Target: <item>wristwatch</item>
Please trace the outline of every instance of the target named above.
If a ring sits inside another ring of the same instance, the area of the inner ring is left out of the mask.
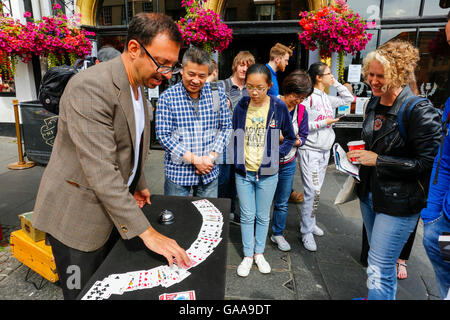
[[[216,157],[212,154],[211,153],[207,156],[209,156],[213,164],[214,162],[215,164]]]

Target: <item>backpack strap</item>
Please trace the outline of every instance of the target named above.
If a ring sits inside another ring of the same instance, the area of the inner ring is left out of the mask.
[[[305,106],[301,104],[300,103],[297,107],[297,120],[299,128],[300,128],[300,127],[303,117],[305,109]]]
[[[212,90],[213,104],[213,111],[216,112],[220,109],[220,102],[218,90],[218,86],[217,82],[210,82],[211,90]]]
[[[401,106],[397,114],[397,122],[400,133],[400,134],[405,141],[407,140],[407,133],[404,124],[409,118],[411,114],[412,111],[417,104],[423,101],[427,101],[429,99],[422,97],[417,96],[408,97],[405,101]],[[405,115],[405,111],[406,113],[406,118]]]
[[[221,80],[217,81],[217,85],[223,88],[225,93],[225,96],[227,100],[229,107],[230,111],[232,111],[232,103],[230,95],[229,96],[230,90],[230,85],[228,81],[230,79],[224,79],[226,80]]]
[[[229,93],[231,90],[232,85],[231,80],[231,78],[228,78],[224,80],[224,82],[225,88],[224,88],[226,93]]]

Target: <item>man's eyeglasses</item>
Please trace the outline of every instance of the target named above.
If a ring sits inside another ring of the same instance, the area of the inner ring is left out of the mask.
[[[245,86],[245,88],[246,88],[248,92],[257,91],[259,93],[263,93],[267,88],[268,87],[260,88],[249,86]]]
[[[156,61],[146,49],[140,42],[137,43],[139,43],[141,47],[147,55],[153,61],[157,67],[156,71],[159,73],[164,74],[168,74],[166,73],[172,72],[172,74],[176,74],[180,72],[182,68],[181,64],[180,64],[177,62],[173,67],[161,65]]]
[[[324,76],[331,75],[331,73],[324,73],[326,74],[321,74],[321,76]]]

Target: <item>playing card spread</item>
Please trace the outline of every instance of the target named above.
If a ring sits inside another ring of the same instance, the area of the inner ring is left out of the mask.
[[[105,282],[101,281],[97,281],[85,295],[82,299],[83,300],[100,300],[107,299],[109,298],[111,294],[109,291],[109,284]]]
[[[176,260],[172,266],[164,265],[147,270],[132,271],[127,273],[110,275],[101,281],[97,281],[82,298],[82,300],[99,300],[108,299],[113,294],[121,294],[135,290],[146,289],[161,286],[167,288],[182,281],[191,274],[189,270],[201,263],[210,255],[221,241],[221,237],[223,224],[223,215],[209,200],[204,199],[191,202],[198,210],[202,216],[203,222],[197,238],[186,251],[191,261],[191,265],[186,268],[178,267]],[[166,293],[159,296],[159,300],[195,300],[195,291],[190,291],[171,293]]]

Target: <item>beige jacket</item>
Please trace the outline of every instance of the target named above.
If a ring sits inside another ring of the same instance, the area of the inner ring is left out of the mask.
[[[57,134],[50,160],[44,172],[38,192],[32,222],[35,227],[48,233],[61,242],[70,247],[87,252],[93,251],[103,246],[110,236],[113,226],[117,228],[122,238],[130,239],[144,232],[150,225],[147,219],[130,193],[127,184],[134,165],[135,129],[134,112],[129,81],[120,56],[116,58],[89,68],[75,75],[69,82],[61,99]],[[145,126],[142,140],[141,163],[141,171],[136,190],[147,189],[143,168],[149,148],[150,128],[146,99],[144,99]]]

